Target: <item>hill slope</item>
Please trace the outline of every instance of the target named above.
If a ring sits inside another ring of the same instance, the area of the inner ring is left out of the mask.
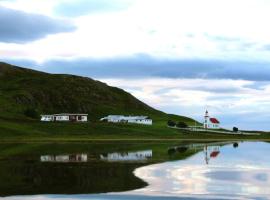
[[[176,120],[181,119],[189,123],[193,123],[193,119],[177,116],[170,116],[164,113],[154,109],[135,98],[130,94],[119,88],[109,86],[104,83],[88,78],[71,75],[57,74],[52,74],[36,71],[15,66],[0,62],[0,118],[17,119],[26,118],[25,113],[34,109],[37,114],[46,113],[66,113],[64,112],[88,113],[90,120],[96,120],[103,116],[110,114],[126,114],[147,115],[156,120],[162,119],[163,120],[171,118]]]

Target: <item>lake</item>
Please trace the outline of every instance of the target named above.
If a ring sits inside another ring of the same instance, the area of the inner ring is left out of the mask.
[[[127,142],[85,143],[43,144],[32,143],[28,144],[0,144],[0,197],[8,200],[22,200],[35,199],[48,200],[93,199],[97,200],[114,199],[158,199],[270,199],[270,144],[266,142],[203,142],[169,142],[165,143],[147,142],[143,143]]]

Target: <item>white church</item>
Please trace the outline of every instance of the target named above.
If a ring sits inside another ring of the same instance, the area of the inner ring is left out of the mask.
[[[207,129],[218,129],[220,128],[220,124],[219,120],[215,118],[211,118],[209,115],[208,111],[206,110],[204,118],[204,128]]]

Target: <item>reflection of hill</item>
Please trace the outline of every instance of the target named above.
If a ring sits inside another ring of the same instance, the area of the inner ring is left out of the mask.
[[[170,146],[177,145],[173,143],[145,143],[123,144],[92,144],[86,143],[72,144],[69,143],[65,144],[0,144],[0,196],[36,194],[70,194],[93,193],[113,192],[131,190],[144,187],[146,183],[134,176],[133,171],[137,168],[150,164],[162,162],[170,160],[178,160],[187,158],[197,152],[193,150],[179,153],[173,156],[168,155],[167,151]],[[100,154],[107,158],[116,158],[122,162],[104,162],[100,160]]]
[[[25,160],[26,161],[9,161],[1,162],[0,167],[0,195],[2,196],[30,194],[69,194],[92,193],[112,192],[119,191],[124,191],[142,187],[147,185],[143,181],[133,175],[133,170],[142,165],[134,163],[110,163],[109,165],[104,163],[66,163],[49,163],[33,162]]]

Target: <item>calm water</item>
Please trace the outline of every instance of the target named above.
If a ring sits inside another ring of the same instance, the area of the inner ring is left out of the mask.
[[[220,143],[167,143],[115,144],[111,143],[103,144],[13,144],[0,145],[0,196],[7,200],[36,199],[46,200],[53,199],[60,200],[75,199],[94,199],[98,200],[109,199],[176,199],[270,199],[270,143],[260,142],[222,142]]]

